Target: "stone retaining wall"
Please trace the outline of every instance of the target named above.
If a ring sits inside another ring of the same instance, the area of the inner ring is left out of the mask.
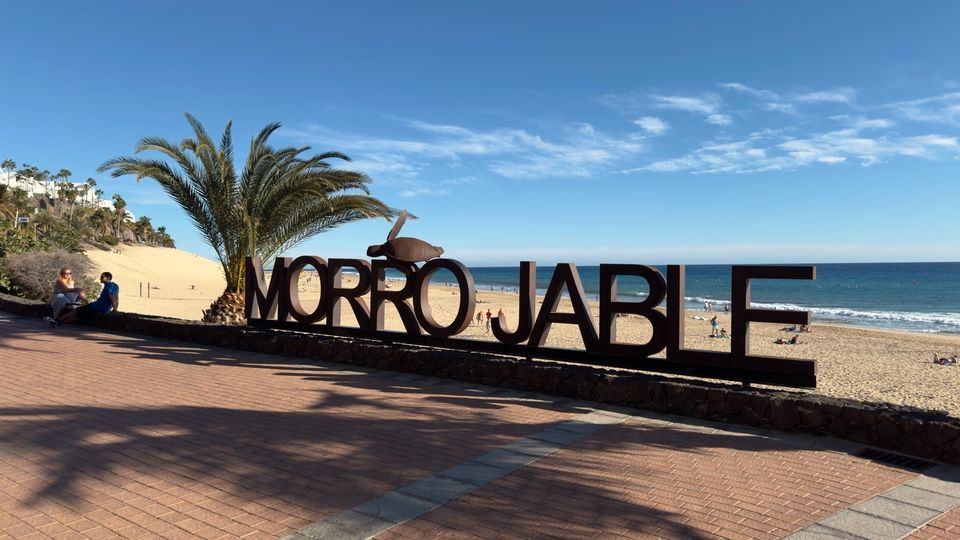
[[[104,329],[223,347],[413,373],[520,390],[526,390],[697,418],[834,437],[954,464],[960,464],[960,419],[916,408],[855,401],[793,391],[741,388],[737,385],[682,379],[629,371],[502,357],[483,354],[338,338],[286,331],[226,326],[124,313],[98,317],[91,325]],[[0,294],[0,310],[31,317],[40,317],[50,313],[46,305]]]

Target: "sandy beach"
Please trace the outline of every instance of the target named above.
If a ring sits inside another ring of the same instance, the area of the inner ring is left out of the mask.
[[[940,366],[932,362],[934,353],[949,356],[960,353],[960,336],[889,331],[819,324],[814,319],[811,333],[796,334],[784,332],[781,325],[755,324],[751,325],[751,354],[816,359],[818,363],[818,389],[808,391],[827,395],[941,410],[960,418],[960,366]],[[121,288],[120,310],[144,314],[199,320],[204,309],[222,293],[225,284],[219,263],[181,250],[138,246],[123,246],[120,253],[90,250],[86,254],[91,258],[96,273],[109,269]],[[720,351],[729,350],[730,339],[710,338],[711,326],[709,320],[715,314],[688,310],[686,316],[686,347]],[[517,294],[479,289],[477,311],[490,309],[494,316],[501,308],[511,329],[518,315]],[[435,284],[431,287],[431,305],[440,324],[452,320],[458,300],[456,289]],[[645,343],[650,335],[650,324],[641,317],[628,316],[617,319],[618,342]],[[547,340],[549,347],[583,348],[578,330],[570,325],[554,325]],[[301,298],[306,309],[320,296],[316,278],[309,281],[306,271],[300,281]],[[470,339],[494,339],[484,325],[473,324],[459,336]],[[396,310],[389,305],[386,309],[387,329],[402,329]],[[789,338],[797,334],[802,343],[795,345],[777,345],[777,338]],[[718,312],[718,322],[729,331],[730,316]],[[348,309],[344,309],[344,325],[356,325]],[[599,319],[596,303],[590,302],[596,324]],[[559,311],[571,311],[568,302],[562,301]]]

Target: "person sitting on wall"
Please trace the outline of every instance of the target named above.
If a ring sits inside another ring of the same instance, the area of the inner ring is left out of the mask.
[[[90,320],[97,314],[105,314],[117,311],[119,303],[119,285],[113,282],[111,272],[103,272],[100,276],[100,281],[103,285],[103,289],[100,294],[97,300],[73,310],[69,310],[64,312],[56,318],[51,319],[46,322],[55,328],[62,324],[71,323],[78,321],[85,322]]]
[[[54,317],[58,316],[68,309],[72,309],[79,305],[87,300],[81,287],[76,287],[72,275],[72,270],[68,267],[64,267],[60,269],[59,274],[53,285],[53,296],[50,303]]]

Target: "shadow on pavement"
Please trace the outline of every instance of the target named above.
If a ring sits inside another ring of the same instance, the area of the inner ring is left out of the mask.
[[[275,371],[274,375],[316,382],[318,398],[305,410],[289,411],[186,406],[127,408],[82,406],[0,407],[0,450],[27,455],[44,470],[45,478],[25,502],[32,505],[45,498],[75,503],[89,493],[90,478],[133,492],[144,486],[197,486],[205,493],[211,487],[255,500],[268,497],[311,510],[318,520],[493,449],[509,441],[533,434],[555,423],[550,421],[505,425],[494,412],[508,406],[558,410],[546,401],[519,402],[506,398],[473,394],[446,384],[425,387],[416,381],[400,382],[329,364],[310,365],[303,360],[132,336],[107,334],[76,327],[59,330],[64,340],[87,340],[106,347],[108,353],[143,361],[168,361],[197,367],[196,377],[202,377],[205,365]],[[529,476],[530,487],[548,500],[552,494],[589,490],[593,519],[589,527],[603,531],[606,521],[626,517],[642,522],[656,522],[669,537],[708,538],[701,532],[684,525],[682,516],[635,504],[600,463],[579,459],[577,470],[547,471],[534,464],[512,474]],[[748,453],[785,450],[791,447],[769,439],[718,433],[685,432],[680,436],[659,436],[647,427],[646,444],[695,454],[718,448],[741,450]],[[6,327],[0,341],[4,353],[22,348],[18,343],[36,333],[50,333],[39,321],[1,321]],[[561,533],[542,531],[543,516],[532,516],[504,513],[497,528],[522,537]],[[590,437],[589,456],[628,452],[636,445],[622,437]],[[636,427],[605,428],[635,431]]]

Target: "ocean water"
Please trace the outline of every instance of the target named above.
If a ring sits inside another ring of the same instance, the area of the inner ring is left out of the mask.
[[[753,307],[770,309],[810,310],[814,323],[837,323],[849,325],[920,332],[960,334],[960,263],[864,263],[860,264],[816,264],[817,280],[752,280]],[[687,265],[686,270],[687,308],[702,309],[705,301],[712,301],[715,311],[730,303],[731,266],[726,265]],[[478,289],[497,290],[512,290],[518,287],[520,271],[518,267],[477,267],[470,270]],[[639,278],[621,277],[618,281],[618,294],[621,300],[642,299],[647,293],[646,282]],[[586,294],[592,299],[597,297],[599,285],[599,266],[584,266],[577,269]],[[537,266],[537,293],[543,294],[553,274],[554,266]],[[452,275],[442,271],[433,278],[436,283],[452,281]],[[658,268],[666,277],[666,267]]]

